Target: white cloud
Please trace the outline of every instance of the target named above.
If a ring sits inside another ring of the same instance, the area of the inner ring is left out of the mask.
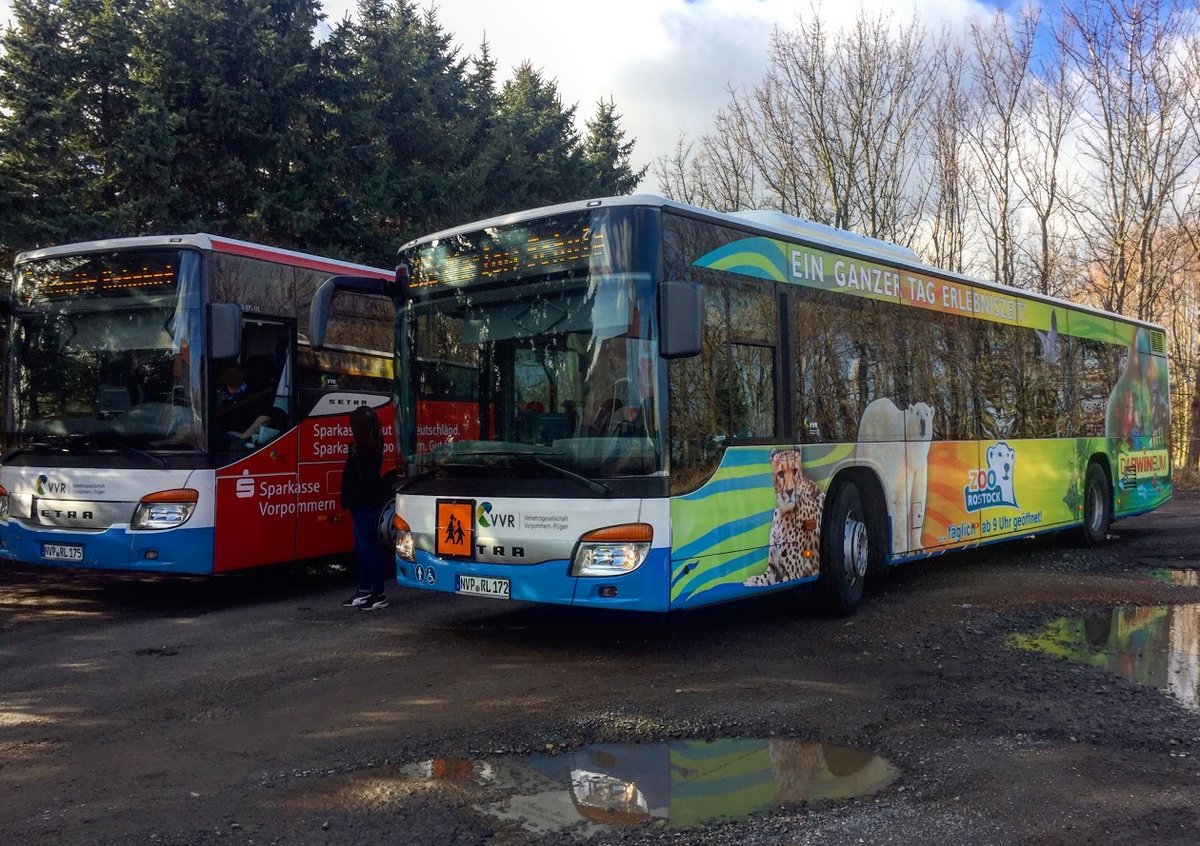
[[[607,0],[603,3],[580,3],[561,0],[442,0],[437,5],[437,19],[466,54],[475,53],[486,37],[503,81],[525,59],[556,81],[566,104],[577,104],[580,129],[601,98],[614,98],[628,136],[637,139],[633,163],[639,167],[671,152],[681,131],[693,138],[709,130],[713,114],[727,102],[729,87],[742,88],[756,84],[765,70],[769,38],[773,28],[794,29],[798,15],[813,8],[807,0]],[[850,21],[859,8],[889,11],[898,25],[909,21],[914,9],[931,30],[988,11],[982,0],[864,0],[860,3],[826,0],[821,15],[832,29]],[[328,22],[335,23],[354,10],[356,0],[323,0]],[[8,20],[12,0],[0,0],[0,20]],[[641,187],[655,190],[652,174]]]
[[[798,14],[811,10],[809,2],[790,0],[608,0],[604,3],[571,3],[549,0],[445,0],[437,7],[437,19],[466,53],[474,53],[486,37],[503,79],[525,59],[556,81],[565,103],[578,105],[579,124],[592,115],[600,98],[614,98],[628,136],[637,139],[633,163],[639,167],[671,152],[681,131],[691,138],[709,131],[713,114],[728,102],[728,88],[744,88],[759,82],[765,70],[770,36],[774,28],[794,29]],[[860,4],[828,1],[821,15],[832,29],[849,22],[859,8],[889,11],[898,25],[909,21],[915,9],[931,30],[987,11],[977,0],[866,0]],[[325,0],[330,22],[338,20],[354,5],[353,0]],[[641,187],[656,190],[652,173]]]

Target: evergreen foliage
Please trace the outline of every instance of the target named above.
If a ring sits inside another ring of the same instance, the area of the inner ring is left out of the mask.
[[[602,102],[584,137],[574,125],[576,107],[564,105],[555,81],[524,62],[503,85],[486,41],[472,56],[463,55],[437,20],[435,7],[421,8],[412,0],[360,0],[355,17],[333,23],[319,41],[320,0],[13,0],[13,22],[0,37],[0,259],[7,267],[16,251],[83,239],[202,230],[388,266],[400,244],[421,234],[494,214],[542,204],[630,192],[644,175],[628,165],[633,142],[625,140],[613,102]]]

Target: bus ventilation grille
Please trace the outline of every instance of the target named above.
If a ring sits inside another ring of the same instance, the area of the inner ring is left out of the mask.
[[[1165,336],[1163,332],[1159,331],[1150,331],[1150,349],[1152,354],[1161,355],[1165,355]]]

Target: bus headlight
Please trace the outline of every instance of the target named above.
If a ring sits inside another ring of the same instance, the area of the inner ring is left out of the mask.
[[[582,577],[607,577],[623,575],[637,569],[643,564],[650,550],[653,536],[653,528],[647,523],[635,523],[607,527],[586,533],[581,537],[574,554],[571,567],[571,575]]]
[[[174,528],[186,523],[194,511],[198,498],[198,491],[191,489],[174,489],[149,494],[143,497],[135,510],[131,524],[132,528],[138,530],[157,530]]]
[[[399,558],[410,562],[414,561],[415,553],[414,543],[410,526],[404,519],[397,514],[393,518],[393,523],[395,530],[395,554]]]

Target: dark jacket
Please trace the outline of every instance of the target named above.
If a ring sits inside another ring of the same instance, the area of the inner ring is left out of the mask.
[[[348,509],[378,506],[384,497],[383,485],[380,477],[382,466],[382,449],[359,449],[358,443],[352,443],[350,447],[342,478],[341,502],[343,507]]]

